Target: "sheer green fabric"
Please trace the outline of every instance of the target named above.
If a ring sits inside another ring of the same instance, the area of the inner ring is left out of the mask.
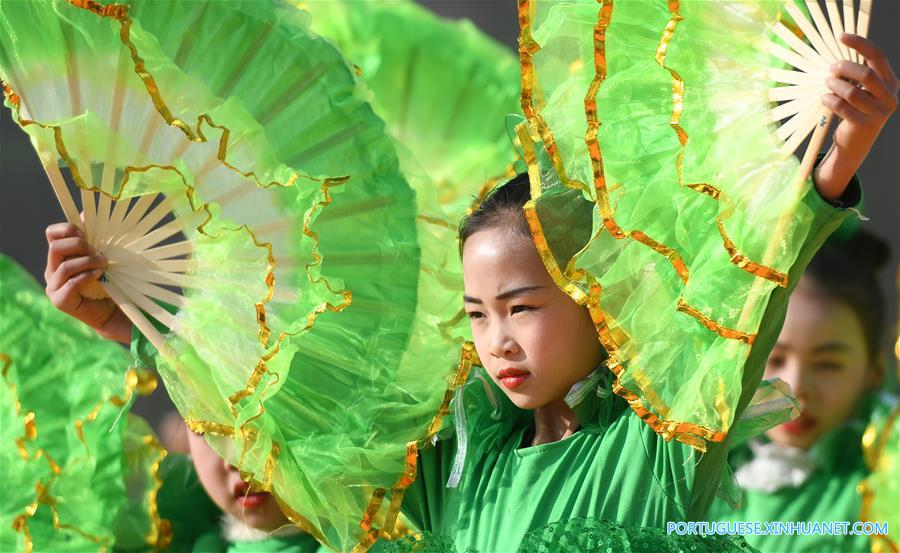
[[[47,166],[66,165],[81,190],[97,190],[85,202],[111,218],[86,229],[89,241],[112,261],[100,289],[131,286],[136,279],[155,286],[140,306],[165,337],[161,353],[143,344],[144,364],[158,368],[176,405],[195,430],[208,433],[216,449],[262,487],[273,490],[290,518],[336,549],[373,539],[382,525],[392,527],[410,468],[410,451],[440,424],[439,412],[459,363],[459,341],[433,331],[458,313],[459,274],[444,267],[453,258],[451,229],[427,194],[416,194],[400,171],[393,141],[368,104],[354,74],[333,45],[308,31],[303,14],[292,7],[270,2],[234,2],[221,11],[211,3],[178,1],[115,4],[4,3],[0,9],[0,75],[9,86],[7,101]],[[117,239],[117,219],[156,194],[163,200],[191,253],[167,260],[188,267],[182,275],[137,272],[150,249],[165,247],[145,236]],[[176,306],[171,318],[154,306],[159,302]]]
[[[505,124],[507,114],[519,112],[519,63],[511,51],[483,34],[470,21],[446,21],[410,1],[369,1],[298,2],[311,13],[313,30],[334,41],[349,60],[358,66],[371,95],[373,106],[399,142],[410,151],[437,191],[440,200],[450,212],[458,216],[464,213],[475,197],[484,194],[503,176],[509,174],[516,154],[510,147]],[[514,10],[510,5],[507,15],[514,18]]]
[[[527,64],[522,72],[532,101],[525,114],[530,127],[522,135],[527,156],[534,155],[530,168],[533,188],[532,230],[547,238],[545,262],[558,268],[557,280],[574,299],[591,308],[601,340],[613,358],[612,368],[619,378],[617,390],[664,438],[676,438],[704,451],[708,442],[720,442],[740,415],[741,379],[773,289],[790,285],[787,275],[798,259],[803,243],[814,233],[813,214],[803,200],[811,186],[797,178],[797,159],[780,155],[766,113],[770,109],[765,72],[773,63],[764,45],[769,42],[767,25],[777,16],[778,3],[682,2],[565,3],[536,1],[527,3],[526,47],[533,53],[533,74]],[[572,233],[559,229],[553,215],[584,196],[596,206],[592,220],[576,223],[593,229],[590,242],[572,245]],[[567,265],[570,252],[578,253]]]
[[[89,328],[57,310],[31,276],[8,257],[0,256],[0,357],[2,361],[2,385],[0,389],[0,435],[2,439],[0,471],[0,549],[14,551],[99,551],[114,544],[114,526],[127,504],[125,480],[127,469],[124,451],[127,432],[125,421],[117,422],[130,392],[126,387],[125,375],[131,361],[123,347],[100,338]],[[146,548],[149,525],[140,534]]]

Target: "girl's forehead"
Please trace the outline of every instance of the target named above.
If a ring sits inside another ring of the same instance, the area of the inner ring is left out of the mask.
[[[532,286],[538,284],[546,284],[550,279],[536,249],[530,239],[519,234],[501,230],[490,229],[473,234],[467,241],[463,253],[463,270],[467,288],[471,285],[487,284],[492,287],[500,283],[510,286]]]
[[[789,303],[784,325],[778,339],[778,345],[799,351],[817,352],[824,344],[843,344],[850,352],[862,354],[865,350],[865,340],[863,328],[854,311],[846,304],[832,297],[818,293],[808,287],[798,286]]]

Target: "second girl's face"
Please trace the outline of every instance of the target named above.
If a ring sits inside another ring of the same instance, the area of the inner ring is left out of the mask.
[[[584,378],[604,359],[597,334],[586,308],[578,305],[557,287],[548,274],[531,240],[515,231],[503,228],[491,228],[474,233],[466,241],[463,252],[463,266],[465,286],[465,308],[470,319],[476,348],[483,365],[494,381],[519,408],[535,409],[565,397],[572,385]]]
[[[271,494],[251,492],[248,484],[242,480],[237,469],[222,459],[206,442],[202,436],[189,432],[190,453],[201,483],[212,501],[224,512],[258,530],[273,531],[289,523]]]
[[[839,426],[852,416],[860,396],[868,389],[877,385],[881,373],[870,367],[862,326],[853,310],[844,303],[819,292],[811,280],[803,278],[789,300],[785,323],[767,363],[765,378],[778,377],[789,384],[801,407],[801,417],[767,431],[767,436],[777,443],[807,449],[827,432]]]

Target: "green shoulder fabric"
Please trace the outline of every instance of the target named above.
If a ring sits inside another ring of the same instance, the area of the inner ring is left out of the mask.
[[[523,436],[532,423],[531,413],[516,409],[479,369],[455,400],[454,415],[459,419],[463,408],[467,432],[439,440],[434,448],[422,452],[419,477],[408,491],[404,513],[415,527],[433,540],[452,545],[452,550],[480,552],[517,549],[529,533],[563,521],[579,519],[616,520],[627,526],[664,528],[667,522],[685,520],[693,478],[693,450],[677,441],[665,442],[630,410],[624,400],[612,393],[609,372],[598,370],[575,408],[594,415],[582,419],[583,428],[565,440],[533,447],[522,447]]]

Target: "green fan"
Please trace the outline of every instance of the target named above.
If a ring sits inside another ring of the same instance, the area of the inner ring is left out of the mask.
[[[866,33],[871,2],[862,2],[858,16],[853,2],[827,2],[830,21],[814,1],[806,2],[810,16],[790,2],[561,2],[520,0],[523,106],[526,122],[518,130],[532,185],[532,202],[526,210],[535,241],[550,274],[572,298],[589,308],[617,379],[615,390],[665,439],[678,439],[704,452],[709,442],[722,442],[754,391],[741,382],[758,382],[773,334],[759,325],[773,297],[783,302],[796,274],[842,216],[829,221],[813,220],[820,198],[811,189],[809,176],[831,118],[820,105],[831,61],[856,58],[836,41],[842,30]],[[561,217],[584,199],[595,205],[591,240],[586,244],[572,244],[572,234]],[[800,162],[792,154],[812,132],[812,138]]]
[[[144,336],[135,343],[143,361],[158,368],[175,403],[195,431],[206,433],[214,446],[260,488],[273,491],[289,518],[336,550],[371,544],[380,531],[391,532],[416,459],[415,451],[438,430],[451,390],[466,366],[445,337],[432,331],[457,313],[458,277],[443,269],[451,227],[444,220],[416,218],[431,209],[423,195],[415,195],[400,170],[392,139],[361,95],[354,74],[334,47],[307,30],[300,10],[267,2],[232,2],[223,10],[213,3],[179,1],[108,4],[76,2],[4,3],[0,9],[0,70],[15,117],[32,138],[69,221],[84,226],[89,243],[111,260],[95,291],[114,299]],[[424,359],[434,370],[421,374]]]
[[[347,58],[358,66],[364,81],[371,92],[373,107],[385,121],[394,137],[409,150],[430,180],[446,210],[456,217],[461,216],[474,200],[483,197],[499,180],[510,176],[516,152],[510,148],[505,121],[506,115],[519,112],[519,70],[517,60],[509,50],[483,34],[469,21],[446,21],[410,1],[389,2],[368,1],[297,2],[312,14],[312,29],[336,43]]]

